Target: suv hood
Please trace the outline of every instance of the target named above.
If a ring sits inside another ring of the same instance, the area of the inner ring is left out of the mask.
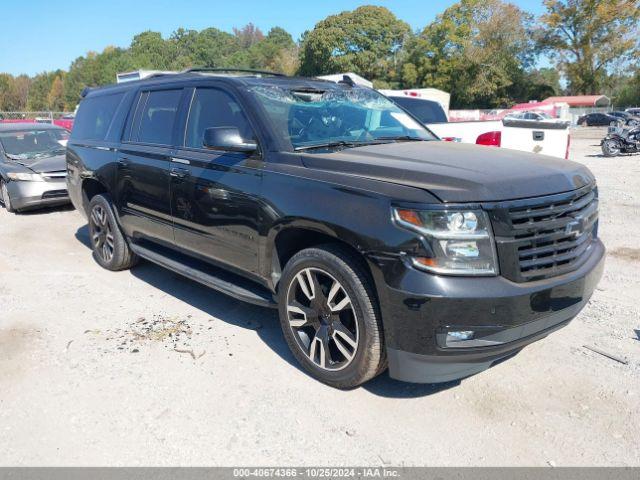
[[[43,173],[61,171],[66,170],[66,158],[64,154],[60,155],[56,155],[52,156],[28,159],[21,159],[19,160],[9,159],[10,161],[21,165],[36,173]]]
[[[415,187],[427,190],[446,203],[499,201],[555,194],[576,189],[594,182],[594,177],[586,167],[572,161],[501,148],[433,141],[382,144],[352,148],[330,153],[301,153],[302,161],[307,168],[332,171]]]

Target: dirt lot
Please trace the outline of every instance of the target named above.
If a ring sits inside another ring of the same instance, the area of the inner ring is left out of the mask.
[[[588,308],[566,328],[525,349],[517,357],[460,383],[441,386],[402,384],[383,375],[359,390],[344,392],[328,388],[305,375],[296,365],[281,336],[275,312],[242,304],[145,262],[130,272],[111,273],[101,269],[91,258],[86,227],[80,214],[68,208],[15,216],[0,210],[0,465],[278,465],[640,465],[640,155],[606,160],[598,155],[600,130],[584,129],[573,135],[572,158],[589,166],[598,178],[601,198],[601,235],[609,251],[605,275]],[[626,365],[585,349],[591,345],[628,360]]]

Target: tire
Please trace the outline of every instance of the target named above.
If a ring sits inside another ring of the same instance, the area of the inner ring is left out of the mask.
[[[607,157],[614,157],[619,155],[621,151],[620,144],[615,140],[611,139],[607,139],[602,142],[601,148],[604,156]]]
[[[6,182],[4,180],[0,180],[0,196],[3,204],[8,213],[16,213],[17,211],[12,205]]]
[[[335,388],[344,389],[354,388],[368,381],[386,369],[387,364],[384,348],[382,323],[377,301],[371,281],[356,254],[338,245],[326,245],[302,250],[292,257],[285,266],[279,286],[279,313],[281,326],[287,343],[296,359],[311,376]]]
[[[137,264],[138,258],[131,250],[117,223],[110,198],[107,194],[101,194],[93,197],[90,202],[88,211],[89,233],[94,259],[99,265],[108,270],[117,271],[128,269]]]

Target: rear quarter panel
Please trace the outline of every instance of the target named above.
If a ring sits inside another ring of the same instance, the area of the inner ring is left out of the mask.
[[[137,92],[135,88],[126,92],[115,113],[105,139],[101,140],[86,140],[76,138],[73,130],[67,145],[67,185],[70,198],[75,208],[86,216],[87,199],[83,195],[82,191],[84,182],[89,179],[99,182],[109,192],[113,192],[116,185],[117,173],[117,150],[120,146],[125,123],[128,117],[132,102]],[[81,103],[79,109],[83,109]]]

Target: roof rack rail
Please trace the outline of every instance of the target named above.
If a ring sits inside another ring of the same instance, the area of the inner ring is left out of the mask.
[[[236,68],[222,68],[200,67],[195,67],[193,68],[189,68],[182,71],[179,73],[186,73],[209,72],[234,72],[247,73],[259,75],[265,75],[282,77],[286,77],[288,75],[281,73],[263,70],[250,69]]]
[[[96,87],[93,87],[85,86],[81,92],[80,96],[81,98],[85,98],[88,93]]]

